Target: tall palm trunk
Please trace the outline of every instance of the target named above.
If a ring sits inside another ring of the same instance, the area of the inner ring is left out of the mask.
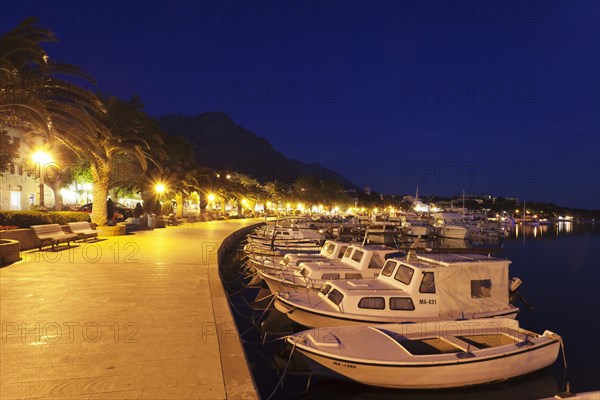
[[[62,183],[61,181],[54,181],[50,186],[53,191],[54,199],[54,210],[57,211],[62,211],[63,203],[63,197],[61,193]]]
[[[183,193],[180,193],[175,195],[176,203],[176,217],[179,218],[183,218],[183,214],[184,198],[185,200]]]
[[[106,200],[108,196],[109,177],[110,169],[108,165],[96,165],[92,164],[90,168],[93,180],[93,205],[91,218],[93,223],[97,224],[99,226],[103,226],[107,225],[107,209]]]

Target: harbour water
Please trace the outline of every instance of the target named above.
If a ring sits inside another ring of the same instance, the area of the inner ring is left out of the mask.
[[[281,337],[295,329],[284,316],[264,309],[271,297],[258,303],[254,301],[269,293],[256,288],[245,288],[248,281],[241,272],[242,260],[240,252],[233,254],[231,263],[223,271],[223,280],[230,297],[232,308],[252,370],[257,387],[263,399],[313,399],[534,399],[549,397],[564,390],[568,381],[572,392],[581,392],[600,389],[597,376],[600,376],[600,344],[596,338],[600,328],[600,223],[567,223],[539,226],[514,226],[510,236],[498,243],[474,245],[477,250],[492,249],[496,256],[512,260],[511,276],[517,276],[525,282],[519,290],[531,309],[518,299],[516,304],[522,308],[518,318],[523,328],[540,333],[547,329],[559,333],[564,339],[567,368],[564,368],[562,357],[550,368],[524,377],[496,384],[451,390],[425,391],[405,391],[381,389],[345,382],[309,377],[300,357],[290,357]]]

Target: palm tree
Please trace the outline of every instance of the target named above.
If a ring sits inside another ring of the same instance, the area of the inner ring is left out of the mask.
[[[159,169],[160,167],[155,158],[159,158],[162,153],[163,135],[156,122],[150,119],[143,111],[143,103],[136,97],[128,101],[123,101],[111,95],[104,100],[107,112],[99,121],[103,135],[99,135],[97,141],[85,151],[88,160],[90,164],[91,172],[94,181],[93,194],[96,204],[92,211],[92,221],[100,225],[106,225],[106,205],[104,199],[107,198],[111,174],[112,158],[121,155],[127,159],[137,162],[142,172],[146,170],[149,163],[154,163]]]
[[[47,139],[51,139],[54,133],[53,129],[61,118],[69,117],[71,126],[81,129],[90,127],[91,117],[102,112],[101,104],[94,95],[65,80],[56,78],[57,74],[80,78],[95,84],[94,78],[75,66],[52,62],[40,43],[57,41],[53,32],[35,25],[37,17],[29,17],[14,29],[0,36],[0,93],[2,97],[0,104],[0,115],[3,123],[21,129],[30,134],[41,133],[45,134]]]
[[[277,181],[273,181],[271,182],[267,182],[264,186],[265,191],[269,197],[275,204],[277,209],[279,204],[286,204],[290,199],[290,187],[284,183]]]

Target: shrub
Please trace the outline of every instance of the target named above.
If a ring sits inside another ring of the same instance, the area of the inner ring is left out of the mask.
[[[59,224],[64,225],[70,222],[83,222],[90,221],[90,214],[84,212],[68,211],[58,211],[54,212],[49,212],[50,217],[52,222],[50,223],[55,223]]]
[[[69,222],[89,221],[89,214],[82,212],[52,212],[30,211],[0,211],[0,225],[7,225],[16,226],[20,228],[28,228],[32,225],[38,225],[56,223],[63,225]]]

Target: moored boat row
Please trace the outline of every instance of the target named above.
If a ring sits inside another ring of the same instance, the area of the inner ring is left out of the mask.
[[[539,334],[525,330],[514,319],[520,310],[510,302],[521,280],[509,278],[509,260],[473,253],[417,253],[418,239],[411,250],[402,252],[382,244],[375,245],[364,239],[359,243],[347,243],[336,240],[326,240],[319,254],[304,254],[299,251],[285,255],[286,249],[293,248],[293,241],[274,241],[269,248],[277,257],[254,262],[254,268],[273,294],[275,308],[294,323],[311,329],[289,335],[286,339],[307,361],[313,374],[346,379],[370,385],[397,388],[441,388],[474,385],[508,379],[541,369],[555,362],[561,342],[561,337],[550,331]],[[251,246],[246,255],[256,261]],[[388,225],[381,224],[381,233],[386,234]],[[295,240],[300,248],[303,239]],[[396,226],[400,231],[405,221]]]

